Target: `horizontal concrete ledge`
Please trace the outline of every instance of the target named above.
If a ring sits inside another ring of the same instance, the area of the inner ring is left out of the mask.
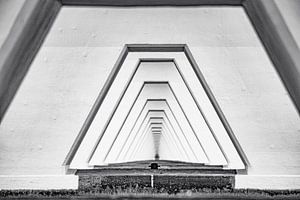
[[[259,189],[282,190],[286,189],[291,190],[296,189],[300,189],[300,175],[236,175],[235,178],[235,189]]]
[[[21,189],[38,190],[59,189],[78,189],[78,176],[74,175],[0,175],[0,190],[12,190]]]
[[[128,168],[118,169],[108,168],[106,168],[101,169],[96,169],[82,170],[78,170],[76,171],[76,175],[89,175],[87,174],[94,175],[92,174],[101,175],[137,175],[141,174],[146,175],[159,175],[157,174],[164,175],[183,175],[190,176],[197,175],[195,176],[204,175],[222,175],[226,174],[228,175],[232,175],[236,174],[236,170],[210,169],[195,169],[191,168],[175,169],[151,169],[153,170],[148,169]]]

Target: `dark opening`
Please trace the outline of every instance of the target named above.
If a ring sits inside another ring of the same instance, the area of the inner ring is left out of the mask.
[[[159,166],[158,163],[151,163],[150,166],[151,169],[158,169]]]

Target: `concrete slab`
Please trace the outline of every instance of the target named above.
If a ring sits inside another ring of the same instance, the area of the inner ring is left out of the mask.
[[[78,176],[74,175],[10,175],[3,175],[1,176],[0,177],[0,190],[13,190],[22,189],[27,190],[25,189],[34,190],[39,190],[60,189],[77,189],[78,187]]]

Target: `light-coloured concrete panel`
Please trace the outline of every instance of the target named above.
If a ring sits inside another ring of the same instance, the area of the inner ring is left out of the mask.
[[[269,189],[274,190],[279,189],[277,190],[283,189],[287,190],[298,189],[300,188],[300,176],[298,175],[236,175],[235,178],[235,188],[238,189],[247,189],[245,188],[254,189]]]
[[[45,51],[39,52],[38,56],[24,81],[21,86],[14,101],[18,106],[12,105],[9,109],[4,120],[1,124],[0,131],[0,157],[2,161],[0,163],[0,174],[64,174],[65,170],[62,164],[65,157],[84,121],[105,81],[105,78],[99,78],[99,74],[106,77],[110,71],[109,66],[113,65],[119,54],[119,48],[103,49],[99,51],[92,57],[85,59],[78,50],[71,49],[61,52],[54,48],[49,48]],[[99,67],[89,62],[98,60],[100,55],[105,52],[106,57],[100,56],[101,61],[105,67]]]
[[[242,7],[211,7],[207,6],[193,7],[153,7],[125,8],[93,7],[71,7],[65,6],[61,11],[52,29],[54,37],[50,36],[44,46],[57,46],[80,47],[84,46],[99,47],[106,47],[121,46],[125,43],[188,43],[189,46],[211,46],[215,47],[224,46],[260,46],[260,43],[256,36]]]
[[[20,176],[12,175],[1,175],[0,178],[0,190],[5,190],[7,189],[14,190],[22,189],[37,190],[62,189],[78,189],[78,176],[74,175],[18,175]]]

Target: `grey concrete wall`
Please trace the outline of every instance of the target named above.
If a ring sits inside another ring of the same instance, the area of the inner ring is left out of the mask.
[[[299,117],[263,48],[242,8],[235,7],[169,8],[81,8],[67,7],[62,9],[44,44],[9,109],[0,127],[0,174],[5,175],[16,174],[63,174],[62,162],[80,129],[91,107],[94,102],[122,48],[125,43],[187,43],[234,131],[251,164],[249,171],[250,175],[271,174],[289,175],[300,174],[300,122]]]

